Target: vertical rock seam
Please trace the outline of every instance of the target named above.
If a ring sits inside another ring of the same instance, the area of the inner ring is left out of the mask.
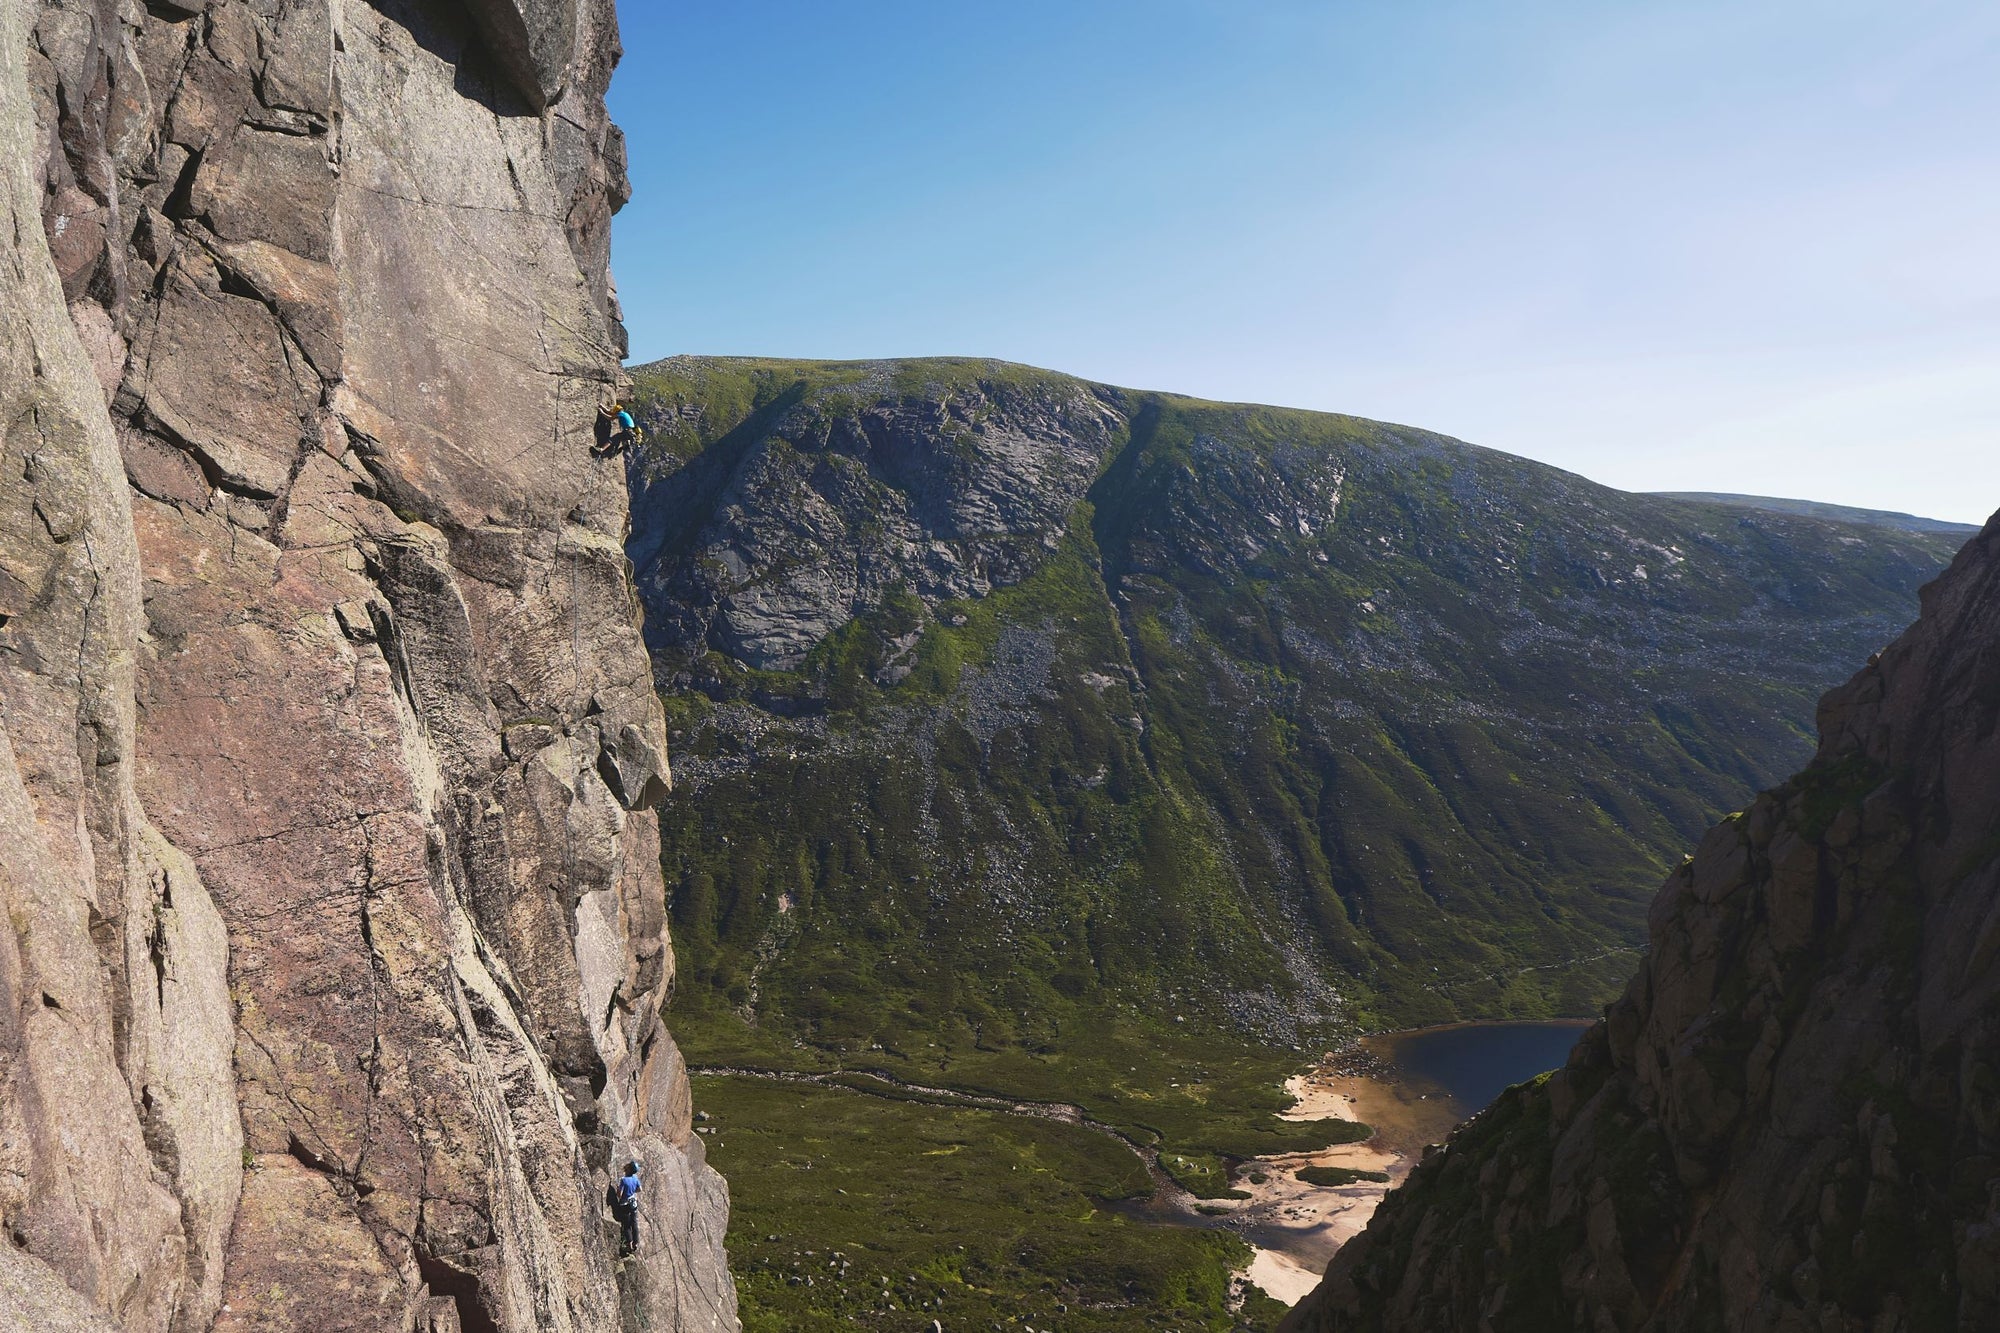
[[[1710,832],[1652,905],[1648,959],[1626,992],[1554,1075],[1509,1091],[1419,1166],[1282,1327],[1300,1333],[1550,1330],[1889,1333],[2000,1328],[2000,517],[1924,592],[1919,622],[1820,705],[1820,750],[1804,772]]]
[[[165,1333],[260,1330],[597,1333],[738,1328],[723,1243],[728,1197],[691,1130],[687,1073],[661,1017],[673,981],[654,810],[669,784],[665,738],[622,548],[629,515],[621,465],[589,454],[596,406],[618,383],[624,343],[608,272],[609,218],[627,197],[622,142],[602,103],[619,48],[611,0],[0,0],[0,708],[0,890],[9,916],[0,943],[0,1321],[11,1327]],[[620,1262],[607,1200],[617,1164],[646,1166],[640,1254]]]

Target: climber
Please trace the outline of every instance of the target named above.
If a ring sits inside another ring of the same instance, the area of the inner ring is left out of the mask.
[[[638,1219],[639,1197],[641,1186],[639,1161],[630,1161],[626,1175],[618,1181],[615,1192],[614,1210],[620,1225],[620,1258],[629,1257],[637,1252],[639,1241]]]
[[[597,440],[592,450],[597,456],[606,456],[619,452],[636,441],[638,434],[635,419],[621,402],[599,407],[597,425]]]

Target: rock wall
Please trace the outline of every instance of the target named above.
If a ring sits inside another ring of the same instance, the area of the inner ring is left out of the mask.
[[[1713,830],[1654,902],[1646,965],[1560,1072],[1507,1094],[1419,1167],[1284,1326],[1292,1330],[1731,1330],[1893,1333],[2000,1328],[2000,520],[1993,521],[1924,594],[1920,622],[1821,705],[1821,748],[1805,772]]]
[[[0,706],[0,891],[9,913],[0,951],[0,1309],[12,1326],[157,1330],[733,1330],[736,1304],[722,1249],[727,1194],[691,1132],[687,1076],[660,1015],[672,982],[653,810],[668,784],[665,740],[621,547],[628,519],[622,469],[588,453],[595,407],[618,377],[622,341],[607,270],[609,217],[625,196],[621,141],[602,106],[618,43],[609,0],[0,0],[0,264]],[[614,1162],[647,1164],[641,1254],[620,1263],[605,1201]]]

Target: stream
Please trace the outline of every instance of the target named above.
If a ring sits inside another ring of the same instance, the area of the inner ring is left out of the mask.
[[[1114,1127],[1092,1118],[1080,1107],[1069,1103],[1027,1101],[913,1083],[878,1070],[842,1070],[818,1072],[777,1071],[727,1066],[689,1066],[690,1075],[739,1077],[840,1089],[865,1095],[887,1096],[864,1085],[870,1081],[909,1095],[904,1099],[946,1107],[976,1109],[1052,1121],[1084,1128],[1114,1139],[1143,1161],[1154,1189],[1148,1201],[1185,1214],[1177,1219],[1181,1224],[1214,1225],[1214,1221],[1195,1211],[1199,1201],[1183,1188],[1161,1167],[1157,1148],[1139,1142]]]

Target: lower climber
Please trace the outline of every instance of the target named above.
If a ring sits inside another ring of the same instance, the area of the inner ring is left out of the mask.
[[[628,1163],[626,1175],[618,1181],[615,1193],[614,1212],[620,1225],[620,1258],[630,1257],[637,1252],[639,1241],[638,1215],[641,1184],[639,1162],[633,1161]]]

